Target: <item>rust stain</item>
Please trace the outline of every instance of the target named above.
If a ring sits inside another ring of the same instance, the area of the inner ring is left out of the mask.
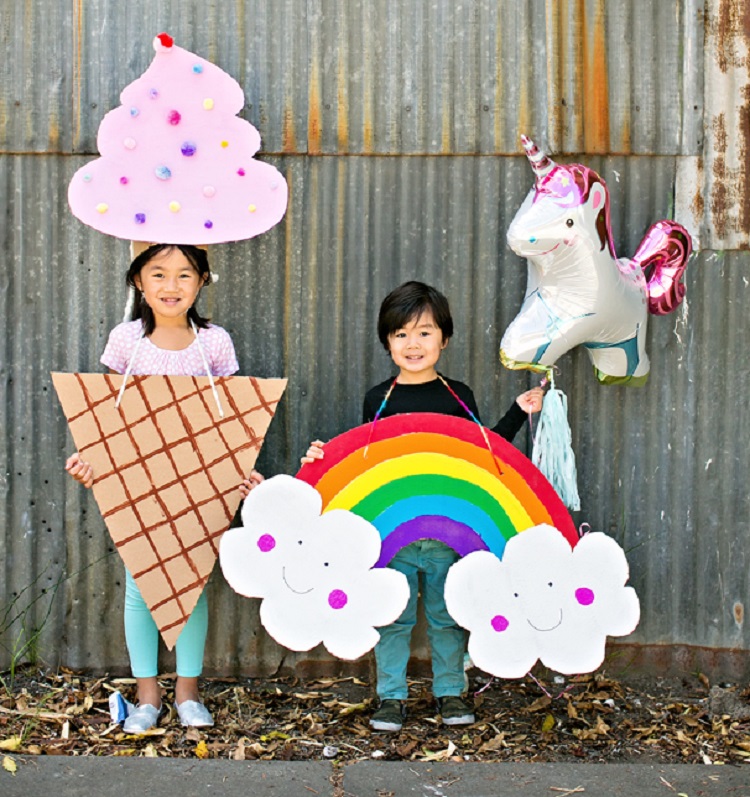
[[[342,51],[339,58],[337,73],[337,140],[339,153],[346,153],[349,149],[348,103],[347,90],[347,71]]]
[[[713,180],[710,202],[710,211],[714,228],[719,239],[734,234],[746,235],[750,222],[750,199],[745,188],[750,184],[750,166],[747,162],[747,144],[750,139],[750,86],[745,86],[742,92],[744,103],[737,111],[740,131],[739,140],[734,143],[739,166],[732,168],[727,162],[727,152],[730,147],[726,118],[724,113],[717,115],[711,125],[714,155],[711,172]]]
[[[296,153],[296,139],[293,109],[293,104],[288,98],[284,108],[282,126],[282,153]]]
[[[715,157],[712,166],[712,175],[714,179],[714,184],[711,195],[711,211],[714,227],[719,238],[726,237],[728,226],[727,174],[726,157],[727,134],[724,114],[722,113],[713,120],[712,127],[714,142]]]
[[[59,121],[55,113],[51,113],[49,119],[48,127],[49,147],[53,150],[58,150],[60,141],[60,128]]]
[[[739,139],[737,146],[740,169],[740,173],[737,187],[740,203],[739,224],[740,230],[746,233],[750,228],[750,193],[747,189],[750,184],[750,163],[748,159],[748,150],[750,146],[750,85],[745,85],[742,90],[741,95],[744,101],[743,105],[739,109]]]
[[[705,199],[702,186],[704,185],[704,166],[703,157],[698,157],[697,171],[698,173],[696,182],[697,186],[691,205],[692,212],[695,219],[702,219],[705,212]]]
[[[308,120],[307,150],[308,154],[321,154],[321,136],[322,114],[319,71],[318,62],[314,61],[311,67],[310,80],[308,94],[309,107]]]
[[[744,621],[744,606],[740,601],[734,603],[733,610],[733,614],[735,622],[739,625],[742,625]]]
[[[441,152],[444,154],[449,154],[453,151],[451,143],[452,139],[453,123],[452,125],[453,117],[451,110],[451,103],[446,92],[443,97],[441,119]]]
[[[744,0],[720,0],[716,16],[707,20],[708,34],[716,38],[716,45],[717,63],[722,73],[726,74],[730,68],[734,68],[747,66],[747,44],[750,39],[750,5]]]
[[[585,4],[581,3],[580,13],[582,20],[584,109],[584,141],[585,151],[589,153],[606,153],[609,148],[609,115],[608,74],[606,50],[605,14],[603,0],[598,0],[592,33],[586,30]]]
[[[82,70],[81,66],[82,60],[83,16],[83,0],[74,0],[73,15],[73,73],[72,77],[73,93],[72,101],[75,124],[74,141],[74,148],[80,144],[81,132],[81,92]]]

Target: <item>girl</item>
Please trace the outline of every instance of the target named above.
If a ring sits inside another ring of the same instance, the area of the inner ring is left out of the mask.
[[[125,322],[112,329],[101,361],[113,374],[203,375],[227,376],[235,373],[239,368],[231,339],[227,332],[199,315],[194,306],[201,289],[211,278],[206,250],[190,245],[153,244],[133,260],[126,278],[127,283],[136,293],[130,322]],[[157,724],[161,710],[161,692],[157,679],[158,629],[130,573],[126,573],[125,635],[133,673],[137,681],[138,705],[124,720],[123,731],[141,734]],[[204,727],[214,725],[211,715],[200,700],[198,678],[201,673],[208,622],[207,601],[202,593],[176,644],[176,669],[175,704],[183,726]],[[75,453],[66,461],[66,470],[87,488],[92,487],[94,476],[92,466]],[[239,488],[243,498],[264,478],[254,470]]]

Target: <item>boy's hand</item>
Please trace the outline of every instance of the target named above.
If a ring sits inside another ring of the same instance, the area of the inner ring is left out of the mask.
[[[536,387],[518,396],[516,400],[517,403],[525,413],[536,413],[540,411],[542,407],[544,398],[544,390],[540,387]]]
[[[87,488],[91,487],[93,483],[94,477],[93,469],[91,465],[81,460],[79,453],[77,452],[70,456],[66,462],[65,467],[66,471],[77,481]]]
[[[243,480],[239,487],[242,499],[247,498],[251,491],[253,489],[259,485],[264,480],[264,476],[254,469],[247,479]]]
[[[311,442],[305,456],[300,459],[301,465],[309,464],[324,457],[324,452],[323,450],[324,442],[317,440]]]

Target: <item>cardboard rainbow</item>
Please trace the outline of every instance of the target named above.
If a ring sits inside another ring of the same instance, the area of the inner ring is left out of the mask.
[[[237,117],[245,102],[242,87],[219,67],[176,45],[168,34],[159,34],[154,40],[155,57],[145,73],[121,92],[121,106],[107,113],[98,130],[97,145],[102,157],[77,170],[69,185],[68,198],[72,211],[82,222],[106,234],[129,240],[203,245],[249,238],[264,232],[280,221],[286,211],[288,192],[286,181],[277,169],[254,158],[260,146],[259,132],[248,122]]]
[[[358,426],[326,443],[324,459],[302,467],[297,476],[321,492],[324,512],[344,508],[367,519],[379,530],[383,548],[377,565],[384,567],[397,552],[415,540],[427,538],[440,539],[463,556],[475,550],[487,550],[501,559],[508,539],[538,524],[550,524],[573,546],[579,535],[567,510],[546,479],[519,450],[498,435],[484,429],[491,446],[491,453],[478,424],[456,417],[426,413],[396,415],[378,421],[375,440],[370,441],[371,425]]]
[[[608,187],[596,172],[580,164],[557,165],[529,139],[522,135],[525,150],[537,180],[516,214],[506,236],[513,251],[528,261],[527,292],[521,310],[502,336],[500,358],[506,368],[548,371],[558,358],[578,344],[587,349],[597,377],[601,383],[641,385],[646,381],[650,367],[645,345],[648,315],[674,312],[685,296],[685,286],[681,281],[693,244],[686,229],[672,220],[657,221],[648,231],[632,259],[616,257],[610,222],[610,203]]]
[[[245,501],[242,513],[244,527],[229,529],[220,540],[220,562],[226,581],[243,596],[261,598],[260,617],[265,628],[276,641],[292,650],[305,651],[322,642],[332,655],[349,660],[356,659],[374,647],[380,637],[375,627],[390,624],[398,618],[407,604],[409,589],[405,576],[397,571],[374,567],[380,554],[380,540],[377,530],[368,522],[351,512],[338,509],[321,514],[322,502],[320,494],[311,486],[290,476],[280,475],[267,480],[254,489]]]
[[[416,413],[380,419],[374,441],[372,424],[357,427],[326,443],[324,459],[302,467],[296,477],[316,489],[318,495],[302,491],[287,478],[259,510],[248,500],[243,516],[246,528],[232,530],[222,539],[221,562],[227,581],[243,594],[265,598],[260,617],[273,636],[294,649],[308,649],[320,635],[319,629],[306,636],[307,628],[324,628],[333,608],[320,599],[317,610],[309,603],[304,619],[290,608],[296,599],[289,592],[311,590],[317,558],[326,561],[349,547],[344,541],[344,528],[354,514],[377,528],[381,550],[368,547],[364,564],[378,560],[370,574],[385,566],[399,550],[417,539],[440,539],[463,557],[449,570],[445,601],[455,621],[470,631],[470,652],[478,667],[504,677],[523,677],[538,659],[564,673],[589,672],[603,663],[605,637],[629,634],[637,624],[640,611],[634,589],[624,586],[628,576],[627,562],[618,544],[601,533],[580,538],[567,509],[539,470],[507,441],[470,421],[443,415]],[[321,522],[344,511],[351,518],[341,525],[341,537],[317,550],[314,558],[301,553],[309,544],[308,533],[322,508]],[[370,582],[369,606],[389,602],[389,584]],[[273,589],[283,597],[273,609],[264,610]],[[335,595],[334,579],[320,591],[323,598]],[[283,551],[276,529],[290,531]],[[261,498],[260,487],[250,497]],[[277,559],[268,556],[280,548]]]
[[[218,553],[219,538],[229,526],[241,500],[239,485],[252,469],[286,384],[286,379],[257,379],[250,377],[219,377],[214,380],[225,415],[221,419],[208,377],[174,376],[130,376],[119,409],[114,405],[123,377],[119,375],[53,373],[53,382],[81,457],[92,465],[95,476],[92,490],[112,539],[137,584],[168,648],[172,648],[207,582]]]

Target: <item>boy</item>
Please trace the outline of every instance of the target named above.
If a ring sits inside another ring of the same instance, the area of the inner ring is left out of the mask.
[[[410,639],[417,615],[417,595],[422,591],[432,657],[433,689],[443,723],[447,725],[465,725],[475,722],[473,711],[461,697],[465,687],[464,670],[465,633],[448,614],[443,595],[447,571],[458,559],[456,552],[441,541],[426,539],[413,542],[396,554],[389,564],[407,577],[411,592],[408,605],[396,622],[380,629],[381,638],[375,649],[377,668],[377,691],[381,704],[370,720],[371,728],[381,731],[399,731],[403,725],[404,702],[408,695],[406,670],[410,655]],[[363,409],[363,423],[401,413],[432,412],[467,418],[480,415],[472,392],[464,383],[442,377],[435,367],[454,330],[448,300],[437,290],[420,282],[410,281],[393,290],[382,303],[378,320],[378,337],[399,370],[398,375],[375,386],[365,394]],[[525,422],[528,413],[538,412],[542,406],[543,390],[535,388],[520,395],[493,430],[510,441]],[[303,463],[323,458],[322,442],[314,441],[303,459]]]

